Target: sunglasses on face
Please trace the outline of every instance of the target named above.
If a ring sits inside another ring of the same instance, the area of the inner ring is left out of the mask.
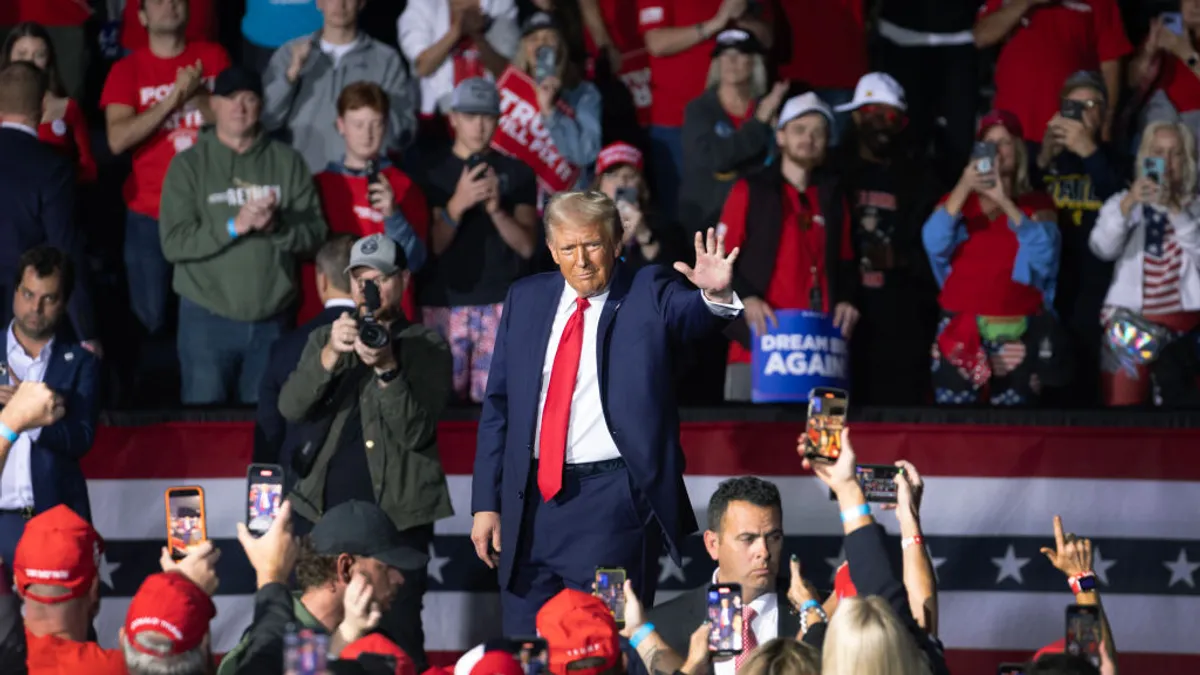
[[[884,120],[889,125],[902,127],[907,124],[908,119],[904,112],[890,106],[875,104],[867,104],[858,109],[863,116]]]

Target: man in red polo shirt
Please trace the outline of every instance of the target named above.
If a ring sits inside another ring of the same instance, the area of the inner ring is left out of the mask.
[[[773,42],[773,31],[768,22],[768,4],[759,0],[638,0],[638,24],[650,56],[650,86],[652,98],[650,121],[651,154],[655,193],[664,216],[672,222],[676,214],[682,162],[681,130],[685,105],[704,91],[716,34],[731,24],[753,32],[768,49]]]
[[[1126,35],[1116,0],[988,0],[980,10],[974,29],[976,46],[982,49],[1004,42],[997,61],[994,79],[996,90],[993,108],[1013,112],[1020,121],[1026,140],[1037,142],[1042,139],[1048,121],[1059,111],[1059,89],[1067,77],[1078,71],[1101,70],[1108,92],[1121,92],[1121,59],[1133,51]],[[1111,97],[1103,135],[1103,140],[1108,140],[1119,96]]]
[[[776,137],[781,153],[778,171],[764,172],[735,182],[725,204],[717,231],[725,235],[726,247],[742,249],[734,267],[734,288],[745,304],[744,319],[731,324],[725,387],[725,400],[746,401],[751,399],[750,334],[759,335],[776,325],[775,309],[808,309],[830,313],[835,324],[848,339],[860,315],[852,302],[860,280],[850,235],[850,213],[834,174],[821,170],[826,158],[829,130],[833,121],[833,111],[812,91],[786,101],[779,116]]]

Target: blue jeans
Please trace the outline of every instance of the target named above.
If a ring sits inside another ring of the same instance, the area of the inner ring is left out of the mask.
[[[129,211],[126,217],[124,260],[127,276],[131,309],[138,320],[150,334],[157,334],[164,328],[167,317],[167,307],[170,290],[172,267],[164,258],[161,247],[158,221],[148,216]]]
[[[271,344],[286,331],[287,321],[283,314],[259,321],[251,322],[232,320],[213,313],[189,299],[181,297],[180,302],[177,344],[181,368],[182,382],[181,398],[184,404],[197,405],[226,403],[235,399],[240,404],[253,404],[257,402],[260,383],[268,365]]]
[[[840,142],[845,130],[851,124],[851,112],[836,112],[836,106],[846,104],[853,100],[854,89],[818,89],[814,92],[828,105],[834,109],[834,122],[830,130],[829,147],[836,147]]]
[[[651,126],[649,130],[650,150],[654,185],[655,201],[659,208],[660,215],[669,223],[675,223],[678,211],[682,161],[682,136],[681,127]]]

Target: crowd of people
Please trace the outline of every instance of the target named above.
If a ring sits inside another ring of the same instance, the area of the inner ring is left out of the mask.
[[[703,536],[717,583],[741,586],[740,611],[723,627],[741,635],[742,653],[714,658],[707,642],[707,587],[654,607],[660,552],[678,558],[682,540],[699,530],[683,480],[679,404],[753,399],[752,338],[775,329],[781,310],[822,312],[850,344],[854,405],[1195,405],[1200,399],[1200,202],[1196,202],[1200,2],[1183,0],[1152,20],[1136,51],[1114,0],[880,1],[870,14],[862,2],[741,0],[416,0],[395,4],[389,31],[364,18],[385,4],[363,0],[248,0],[238,38],[215,42],[232,6],[212,0],[20,0],[0,6],[0,309],[7,345],[0,375],[0,558],[17,591],[0,614],[6,672],[211,674],[209,626],[219,550],[197,543],[181,561],[168,550],[132,601],[118,650],[101,650],[90,627],[99,601],[97,536],[78,459],[90,449],[101,404],[258,405],[254,461],[283,467],[285,499],[265,535],[238,534],[259,588],[251,627],[217,673],[422,672],[428,668],[421,614],[434,523],[454,512],[437,447],[437,423],[448,404],[481,405],[471,498],[472,542],[479,560],[498,572],[505,637],[542,636],[553,675],[948,672],[937,635],[936,581],[920,531],[921,476],[906,462],[896,484],[904,571],[897,575],[858,481],[848,436],[835,463],[799,459],[837,495],[849,564],[839,591],[822,600],[793,563],[790,584],[778,589],[783,528],[779,490],[755,477],[730,479],[712,494]],[[1056,525],[1048,561],[1064,573],[1078,605],[1099,605],[1088,541]],[[1053,645],[1025,673],[1116,673],[1116,650],[1105,618],[1094,662]],[[453,669],[456,675],[525,675],[518,641],[481,644]],[[598,565],[627,571],[622,617],[588,591]],[[100,31],[110,52],[95,108],[83,103],[98,62],[85,39],[103,17],[121,27]],[[992,101],[979,116],[977,50],[998,47]]]

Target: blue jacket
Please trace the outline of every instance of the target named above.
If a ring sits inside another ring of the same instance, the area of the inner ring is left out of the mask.
[[[729,323],[709,310],[699,291],[691,290],[661,266],[648,266],[633,274],[618,264],[600,318],[596,343],[602,405],[606,423],[636,485],[648,498],[673,558],[679,561],[679,543],[698,528],[683,481],[685,462],[680,443],[678,410],[672,376],[672,345],[693,341],[721,331]],[[511,285],[497,333],[479,425],[472,489],[472,512],[492,511],[501,513],[501,556],[498,581],[504,588],[511,578],[526,498],[539,499],[536,490],[526,495],[537,421],[543,365],[555,312],[565,283],[559,271],[527,277]]]
[[[78,461],[92,448],[99,412],[99,363],[95,356],[78,344],[59,338],[52,345],[51,359],[43,380],[48,387],[64,397],[66,413],[60,421],[42,429],[38,440],[32,444],[30,464],[36,513],[41,513],[60,504],[66,505],[90,522],[90,508],[86,482]],[[8,353],[6,337],[4,354]]]

